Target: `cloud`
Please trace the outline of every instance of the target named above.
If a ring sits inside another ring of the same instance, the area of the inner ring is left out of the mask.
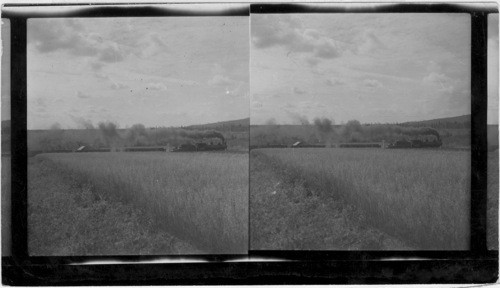
[[[387,49],[387,46],[377,37],[373,31],[366,31],[362,37],[364,41],[362,43],[358,48],[358,53],[372,53],[380,50]]]
[[[158,91],[163,91],[167,90],[167,87],[162,83],[150,83],[147,85],[147,89],[149,90]]]
[[[319,59],[312,57],[308,57],[307,56],[306,61],[310,66],[316,66],[320,61]]]
[[[114,90],[119,90],[129,88],[129,86],[125,85],[125,84],[113,82],[112,84],[111,82],[110,88]]]
[[[330,78],[332,79],[327,79],[325,80],[325,84],[329,86],[333,86],[344,85],[345,83],[345,81],[337,78]]]
[[[454,91],[454,89],[453,80],[449,77],[444,74],[435,72],[431,72],[431,73],[422,79],[423,83],[429,85],[434,85],[439,86],[439,91],[450,93]]]
[[[34,45],[35,49],[41,53],[48,53],[60,50],[66,50],[71,54],[77,56],[92,56],[97,54],[98,50],[90,37],[82,32],[82,27],[75,24],[77,20],[57,19],[31,20],[28,31],[28,44]]]
[[[278,16],[274,15],[262,15],[253,23],[258,22],[259,25],[252,25],[252,32],[251,41],[256,48],[262,49],[276,46],[280,46],[289,52],[298,53],[308,53],[319,59],[330,59],[335,58],[341,55],[341,49],[334,40],[321,33],[320,31],[313,29],[306,29],[302,27],[302,24],[289,15]],[[311,64],[315,61],[309,58],[307,61]]]
[[[363,81],[364,86],[366,87],[373,88],[380,88],[384,87],[382,83],[380,81],[373,79],[367,79]]]
[[[87,99],[91,98],[91,96],[80,91],[78,91],[76,96],[79,98],[83,99]]]
[[[296,94],[300,95],[305,94],[305,91],[297,87],[293,87],[292,90],[293,94]]]
[[[208,81],[208,84],[214,86],[226,86],[231,84],[232,82],[228,77],[218,74]]]
[[[58,51],[62,51],[66,52],[70,55],[80,57],[88,57],[92,58],[90,65],[93,71],[98,71],[106,64],[119,62],[124,60],[125,56],[117,44],[108,40],[103,40],[101,36],[86,31],[80,20],[72,19],[34,19],[29,21],[28,30],[28,45],[32,46],[40,53],[44,54]]]
[[[451,79],[446,76],[446,75],[439,73],[435,72],[431,72],[430,74],[423,78],[423,82],[429,84],[436,84],[448,82]]]
[[[100,62],[91,61],[93,62],[90,62],[91,69],[94,71],[100,71],[104,65],[103,63],[98,63]]]
[[[145,37],[143,41],[137,45],[137,48],[134,54],[142,58],[146,58],[155,56],[161,53],[171,51],[162,39],[157,33],[152,33]]]
[[[99,54],[99,60],[108,63],[112,63],[121,62],[124,58],[121,51],[120,50],[116,44],[114,44],[103,49]]]

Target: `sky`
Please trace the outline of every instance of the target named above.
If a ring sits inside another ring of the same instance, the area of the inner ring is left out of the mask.
[[[48,129],[56,122],[63,128],[83,128],[87,123],[116,122],[122,129],[140,122],[147,127],[160,126],[181,126],[239,119],[249,117],[249,17],[154,17],[150,18],[86,18],[28,19],[28,129]]]
[[[499,116],[498,112],[499,106],[499,22],[498,13],[488,15],[488,32],[487,63],[488,69],[487,73],[488,77],[487,81],[488,97],[488,103],[487,124],[498,124],[498,120]]]
[[[251,124],[275,123],[282,124],[300,124],[318,117],[327,117],[339,124],[355,119],[365,123],[389,123],[421,120],[470,114],[470,26],[470,14],[419,14],[396,13],[392,14],[251,14],[250,82]]]
[[[1,68],[1,120],[11,120],[10,113],[10,19],[1,19],[1,35],[2,45]]]

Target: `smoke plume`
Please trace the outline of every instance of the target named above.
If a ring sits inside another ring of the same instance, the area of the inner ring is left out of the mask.
[[[114,148],[118,145],[118,143],[121,139],[117,131],[117,126],[116,124],[112,122],[108,122],[104,123],[105,122],[99,122],[98,126],[100,130],[102,137],[108,146]]]
[[[319,118],[315,118],[314,121],[314,123],[316,127],[319,132],[328,134],[329,133],[333,131],[332,122],[330,119],[326,118],[321,119]]]
[[[277,122],[275,118],[271,118],[267,120],[265,124],[268,125],[277,125]]]
[[[128,129],[126,138],[128,142],[128,145],[135,146],[147,145],[149,141],[147,132],[145,126],[142,124],[134,124],[133,126]]]
[[[314,120],[314,124],[318,132],[320,137],[323,141],[325,143],[325,147],[331,147],[331,145],[332,139],[335,133],[333,127],[332,122],[330,119],[326,118],[315,118]]]

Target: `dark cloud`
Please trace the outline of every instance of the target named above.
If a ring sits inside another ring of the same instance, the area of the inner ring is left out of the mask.
[[[92,97],[91,96],[80,91],[78,91],[76,96],[79,98],[83,99],[87,99]]]
[[[99,62],[93,61],[90,64],[90,65],[93,71],[100,71],[104,65],[102,65],[104,64]]]
[[[295,95],[296,94],[300,95],[305,94],[305,91],[297,87],[293,87],[292,91]]]
[[[292,16],[286,15],[278,17],[274,15],[270,16],[264,15],[252,22],[252,43],[257,48],[267,48],[275,46],[281,46],[289,52],[300,53],[310,53],[315,57],[321,59],[330,59],[338,57],[341,53],[340,49],[335,41],[316,30],[303,28],[301,23],[295,20]],[[308,59],[308,63],[314,60]]]
[[[109,46],[100,51],[98,60],[108,63],[114,63],[123,61],[124,57],[121,52],[116,45],[112,45],[114,46]]]
[[[80,20],[74,19],[38,19],[29,21],[28,30],[28,45],[32,45],[39,53],[50,53],[58,51],[64,51],[73,56],[88,57],[94,58],[90,63],[92,70],[99,71],[105,63],[116,63],[124,60],[125,56],[116,43],[108,41],[104,41],[97,35],[86,32]]]
[[[320,61],[320,60],[314,57],[310,57],[306,58],[307,63],[311,66],[316,66]]]

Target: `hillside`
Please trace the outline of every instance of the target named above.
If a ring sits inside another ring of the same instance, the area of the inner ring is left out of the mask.
[[[221,131],[243,132],[247,132],[249,128],[250,122],[250,118],[246,118],[242,119],[217,122],[213,123],[193,125],[191,125],[183,128],[190,129],[206,130],[211,129]]]
[[[419,127],[425,126],[435,128],[448,128],[455,129],[466,128],[470,128],[471,118],[471,114],[466,115],[451,117],[433,119],[420,121],[414,121],[401,123],[401,125],[416,126],[421,126]]]

